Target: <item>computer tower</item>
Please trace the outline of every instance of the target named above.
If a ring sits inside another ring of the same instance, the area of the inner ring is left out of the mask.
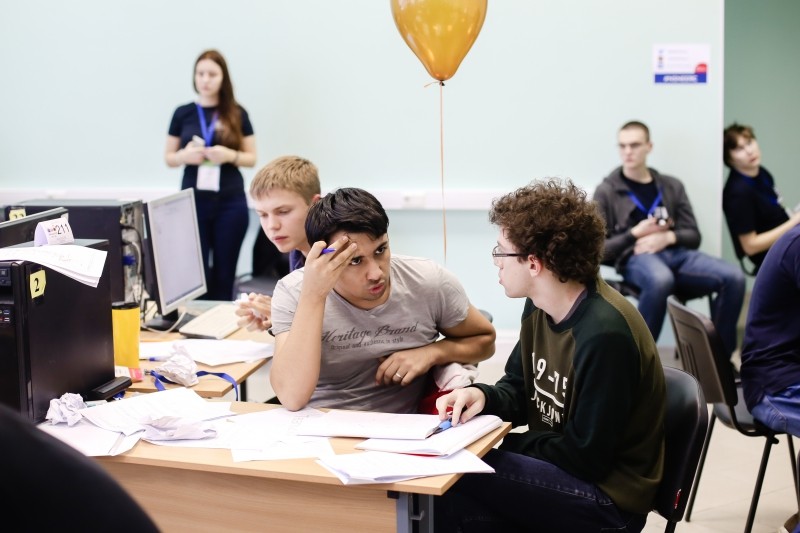
[[[93,288],[47,267],[26,260],[2,260],[0,264],[0,402],[9,406],[37,423],[44,420],[51,400],[67,393],[85,394],[115,378],[114,364],[111,296],[109,284],[109,264],[107,260],[98,286]],[[76,239],[76,243],[102,250],[108,250],[108,241]],[[32,281],[39,284],[39,289],[31,289]]]
[[[24,209],[27,215],[56,207],[67,207],[69,224],[76,239],[106,239],[109,243],[108,254],[108,262],[110,269],[110,284],[112,301],[140,301],[143,288],[141,262],[143,226],[142,201],[111,200],[101,199],[33,199],[6,206],[5,213],[7,219],[11,210]]]

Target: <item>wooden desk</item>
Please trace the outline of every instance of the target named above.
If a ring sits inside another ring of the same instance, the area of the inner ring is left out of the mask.
[[[269,363],[271,359],[263,359],[258,361],[237,363],[215,366],[210,366],[198,363],[198,369],[213,372],[224,372],[231,376],[240,387],[240,397],[241,401],[246,401],[246,379],[262,366]],[[215,376],[201,376],[198,383],[190,388],[205,398],[218,398],[223,396],[233,389],[233,385],[226,380]],[[275,340],[266,331],[250,332],[244,329],[240,329],[229,336],[225,340],[252,340],[272,344]],[[147,331],[141,331],[140,336],[142,342],[176,340],[186,338],[178,333],[162,333]],[[152,376],[144,376],[143,381],[133,383],[127,390],[131,392],[151,393],[158,390],[155,385]],[[161,362],[147,361],[140,361],[141,368],[145,370],[151,370],[159,366]],[[165,388],[173,388],[182,386],[173,384],[165,383]]]
[[[165,533],[184,531],[241,531],[353,533],[361,531],[373,533],[389,532],[406,533],[413,531],[430,532],[433,528],[433,496],[443,494],[459,479],[460,474],[429,477],[396,483],[347,486],[312,459],[232,462],[230,450],[166,447],[140,441],[131,451],[118,456],[97,458],[100,464],[117,479],[142,506]],[[469,450],[481,457],[509,432],[510,423],[504,425],[470,445]],[[356,444],[364,439],[331,439],[336,453],[354,453]],[[232,410],[243,413],[278,407],[264,404],[233,402]]]

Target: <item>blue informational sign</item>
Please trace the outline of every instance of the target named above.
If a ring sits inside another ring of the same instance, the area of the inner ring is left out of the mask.
[[[710,45],[694,44],[655,44],[653,48],[653,60],[654,82],[658,84],[707,84],[707,77],[710,53]]]

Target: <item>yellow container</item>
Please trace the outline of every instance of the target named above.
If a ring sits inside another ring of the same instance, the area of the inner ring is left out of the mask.
[[[140,315],[139,305],[134,302],[113,302],[112,307],[112,314],[114,357],[115,365],[139,369]]]

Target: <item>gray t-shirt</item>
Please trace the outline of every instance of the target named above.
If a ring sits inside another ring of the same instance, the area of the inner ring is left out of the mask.
[[[375,378],[380,358],[401,350],[424,346],[434,342],[440,337],[440,330],[453,327],[466,320],[469,304],[464,288],[452,273],[430,260],[421,258],[392,255],[390,269],[391,291],[388,301],[370,311],[356,308],[333,291],[327,296],[322,329],[322,359],[319,380],[308,406],[404,413],[415,413],[427,383],[423,376],[408,385],[376,385]],[[304,269],[298,269],[278,281],[272,299],[272,332],[277,335],[291,328],[303,281]]]

